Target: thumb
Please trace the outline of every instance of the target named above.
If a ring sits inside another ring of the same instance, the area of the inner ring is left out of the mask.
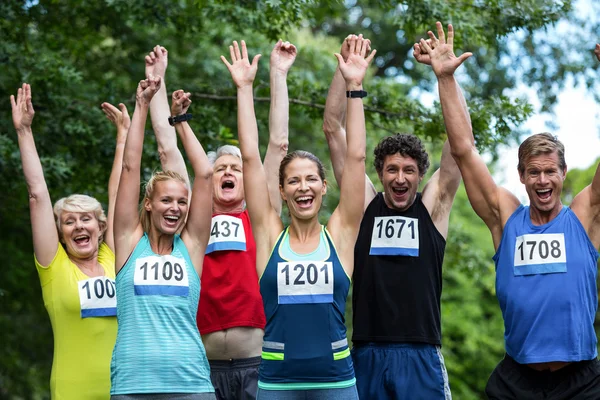
[[[345,63],[342,56],[338,53],[334,53],[334,56],[338,59],[338,63],[341,67],[341,65],[345,65]]]
[[[466,60],[473,55],[471,52],[467,52],[458,57],[459,65],[463,63]]]
[[[255,55],[252,61],[252,66],[257,66],[258,64],[258,62],[262,55],[260,54],[256,54],[258,55]]]

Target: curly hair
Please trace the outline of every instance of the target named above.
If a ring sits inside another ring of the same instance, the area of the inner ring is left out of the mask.
[[[424,176],[429,168],[430,164],[428,155],[424,146],[420,139],[416,136],[411,134],[400,134],[400,133],[393,136],[386,137],[382,139],[374,150],[374,165],[378,174],[382,174],[385,157],[389,155],[399,154],[404,157],[412,157],[417,163],[420,176]]]

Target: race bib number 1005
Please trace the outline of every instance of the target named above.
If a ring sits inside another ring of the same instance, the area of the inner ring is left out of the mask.
[[[514,275],[529,275],[567,272],[567,260],[564,233],[557,233],[555,234],[528,234],[520,236],[516,238],[514,257]]]
[[[333,303],[333,290],[334,284],[333,267],[331,262],[315,261],[296,261],[292,262],[279,262],[277,267],[278,299],[278,304]]]
[[[375,217],[370,250],[369,255],[399,255],[417,257],[419,256],[419,228],[418,219],[405,217],[394,216],[390,217]]]
[[[103,276],[86,279],[78,282],[80,304],[81,310],[81,318],[95,317],[116,316],[117,306],[115,283],[113,279]]]
[[[161,256],[153,255],[151,256],[137,259],[134,274],[134,287],[136,295],[167,295],[187,297],[189,293],[189,281],[186,266],[184,259],[175,257],[171,255],[163,255]]]

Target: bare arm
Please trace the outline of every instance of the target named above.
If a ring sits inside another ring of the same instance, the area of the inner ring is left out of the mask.
[[[59,243],[59,238],[54,218],[51,200],[44,177],[41,163],[36,149],[31,126],[34,115],[34,110],[32,104],[31,89],[29,84],[23,83],[22,87],[18,89],[16,101],[14,96],[10,95],[13,121],[17,134],[23,170],[28,189],[34,251],[36,258],[41,265],[48,266],[53,259],[57,251]]]
[[[267,178],[260,157],[258,142],[258,131],[254,109],[252,85],[257,71],[259,55],[255,56],[251,65],[249,61],[246,46],[243,40],[241,54],[237,42],[230,46],[231,65],[222,55],[221,58],[227,67],[237,88],[238,116],[238,131],[240,147],[242,154],[244,172],[243,177],[246,202],[251,220],[253,233],[256,240],[257,254],[257,267],[258,277],[264,271],[270,250],[283,226],[278,215],[272,206],[269,197],[264,195],[267,191]]]
[[[182,239],[185,243],[197,273],[201,277],[204,256],[210,233],[210,226],[212,215],[212,179],[213,169],[204,150],[187,121],[183,121],[175,126],[192,166],[194,173],[193,193],[191,197],[187,221],[182,233]],[[173,116],[180,115],[186,112],[191,102],[189,98],[190,94],[179,90],[173,93],[173,98],[171,112]]]
[[[144,137],[144,130],[150,102],[160,85],[161,79],[153,76],[139,83],[136,94],[136,103],[124,150],[122,171],[116,198],[114,229],[116,262],[115,267],[116,273],[118,273],[143,234],[139,218],[138,211],[140,184],[141,162]]]
[[[361,98],[347,98],[347,118],[348,126],[346,139],[347,147],[341,181],[339,204],[330,219],[328,227],[339,250],[343,265],[348,275],[352,275],[353,269],[353,256],[353,250],[363,214],[365,186],[365,180],[354,178],[365,176],[366,133],[363,103]],[[376,52],[375,50],[366,58],[368,42],[361,37],[351,39],[348,58],[346,62],[340,54],[336,54],[339,64],[339,68],[344,78],[347,91],[362,90],[362,84],[366,71]]]
[[[271,54],[270,65],[270,85],[271,97],[269,119],[269,142],[264,160],[264,168],[267,179],[267,183],[271,204],[277,213],[281,215],[281,210],[282,202],[279,190],[279,167],[288,150],[289,122],[289,104],[287,82],[287,75],[289,70],[295,59],[297,53],[296,48],[293,44],[279,40],[275,46]]]
[[[114,253],[115,250],[114,243],[114,230],[113,232],[115,203],[120,177],[122,169],[123,157],[127,135],[131,122],[126,106],[122,103],[119,104],[119,109],[110,104],[105,102],[100,106],[107,117],[115,126],[117,130],[116,145],[114,158],[108,185],[108,203],[107,226],[104,236],[104,241]]]
[[[447,44],[441,23],[436,22],[439,40],[429,31],[434,49],[422,39],[420,45],[430,56],[433,69],[438,79],[438,84],[443,114],[452,154],[458,165],[462,174],[469,199],[475,211],[490,229],[496,248],[499,244],[505,222],[512,213],[519,205],[518,199],[512,194],[496,185],[484,161],[476,149],[470,119],[466,117],[462,97],[454,76],[454,72],[472,53],[465,53],[458,57],[454,56],[453,47],[454,28],[449,24]]]
[[[184,159],[177,145],[177,136],[175,132],[175,128],[168,123],[168,118],[170,115],[170,111],[165,80],[166,71],[168,64],[168,52],[164,47],[157,45],[145,58],[145,71],[147,79],[151,75],[156,76],[160,76],[162,81],[160,89],[152,99],[150,103],[150,113],[152,125],[156,137],[161,165],[163,170],[172,170],[184,177],[189,187],[189,178]]]
[[[338,186],[341,186],[342,174],[347,149],[346,136],[346,108],[347,104],[346,93],[346,84],[338,66],[335,73],[331,84],[328,93],[325,106],[323,128],[328,145],[335,178]],[[374,186],[365,173],[365,197],[364,210],[377,194]],[[344,60],[348,60],[349,40],[354,37],[356,39],[356,35],[349,35],[342,45],[341,54]]]

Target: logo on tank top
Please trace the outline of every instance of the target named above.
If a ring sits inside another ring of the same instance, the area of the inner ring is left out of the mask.
[[[418,219],[414,218],[395,216],[387,217],[375,217],[371,240],[370,255],[397,255],[419,257],[419,223]]]
[[[189,283],[187,270],[185,260],[171,255],[153,255],[137,259],[134,274],[134,289],[136,295],[167,295],[187,297],[189,293]]]
[[[78,285],[81,313],[81,318],[95,317],[116,316],[117,306],[115,284],[114,280],[104,276],[100,276],[78,281]]]
[[[516,237],[514,256],[514,276],[556,273],[563,273],[567,272],[567,261],[564,233],[554,233],[552,234],[528,234]]]
[[[231,250],[246,251],[246,237],[243,222],[240,218],[227,215],[217,215],[212,218],[210,236],[205,255],[215,251]]]
[[[278,262],[277,267],[278,304],[296,304],[319,303],[333,303],[333,287],[334,279],[332,262],[316,261],[292,261],[290,262]]]

